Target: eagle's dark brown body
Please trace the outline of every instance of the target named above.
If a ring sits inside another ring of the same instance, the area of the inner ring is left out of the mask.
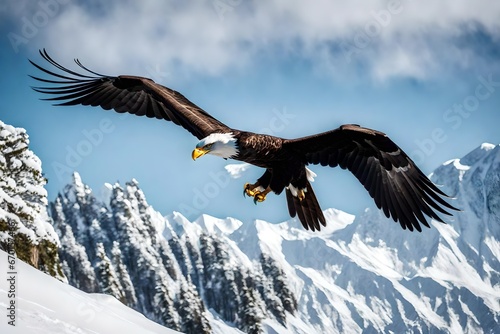
[[[231,129],[191,102],[180,93],[158,84],[147,78],[132,76],[105,76],[89,70],[76,60],[77,64],[88,73],[77,73],[58,64],[45,51],[41,52],[42,57],[63,74],[50,71],[32,62],[40,70],[50,75],[51,79],[32,77],[38,81],[55,86],[33,87],[38,92],[54,96],[47,100],[60,101],[59,105],[81,105],[99,106],[104,109],[167,120],[183,127],[201,140],[193,154],[193,158],[209,153],[246,162],[265,169],[263,176],[253,185],[245,185],[245,192],[259,201],[264,200],[266,194],[272,191],[278,194],[285,190],[290,216],[297,216],[306,229],[319,230],[321,225],[327,224],[309,181],[306,166],[312,164],[334,167],[339,166],[352,172],[365,188],[381,210],[405,229],[421,231],[421,224],[430,227],[424,215],[443,222],[436,212],[450,214],[444,208],[457,210],[442,198],[447,196],[434,185],[399,147],[383,133],[355,125],[344,125],[334,130],[298,139],[287,139]]]
[[[248,132],[240,132],[236,134],[238,141],[239,154],[235,159],[249,163],[262,168],[271,168],[276,163],[290,159],[290,155],[282,150],[283,139],[274,136],[259,134]],[[269,155],[273,157],[273,160],[269,159]]]

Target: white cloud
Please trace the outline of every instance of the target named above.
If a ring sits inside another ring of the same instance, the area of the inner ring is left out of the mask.
[[[437,75],[444,69],[470,67],[476,65],[474,45],[465,43],[458,45],[457,41],[471,34],[479,27],[496,40],[500,39],[500,2],[495,0],[482,0],[478,1],[452,0],[351,1],[320,0],[313,3],[299,0],[250,1],[239,0],[155,1],[106,2],[106,8],[71,4],[64,5],[60,14],[54,17],[43,31],[43,35],[38,41],[59,59],[70,59],[77,57],[99,71],[111,73],[123,72],[143,74],[147,68],[151,77],[160,77],[172,72],[197,73],[220,75],[229,70],[251,66],[258,56],[272,57],[276,54],[299,56],[309,61],[322,71],[329,71],[336,77],[358,74],[360,65],[364,70],[362,74],[376,80],[385,80],[392,77],[408,77],[423,79]]]

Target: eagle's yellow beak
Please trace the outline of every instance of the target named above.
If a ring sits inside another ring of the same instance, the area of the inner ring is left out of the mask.
[[[209,150],[202,148],[195,148],[192,152],[192,159],[195,160],[204,155],[208,153],[209,151]]]

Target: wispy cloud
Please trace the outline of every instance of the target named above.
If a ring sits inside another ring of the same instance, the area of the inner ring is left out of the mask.
[[[406,0],[380,1],[340,1],[322,0],[313,2],[295,0],[252,1],[232,0],[164,1],[140,1],[74,2],[60,0],[65,3],[60,14],[51,18],[51,22],[44,28],[33,47],[45,46],[63,60],[78,57],[103,72],[132,71],[143,74],[146,68],[161,68],[166,74],[179,72],[221,75],[227,71],[252,66],[256,59],[271,59],[276,56],[298,57],[309,62],[314,68],[340,78],[361,73],[375,80],[383,81],[393,77],[430,78],[448,70],[467,69],[480,63],[489,66],[486,54],[477,51],[473,38],[474,34],[486,34],[494,43],[500,40],[500,2],[495,0],[469,1],[465,0],[421,1]],[[27,11],[16,12],[19,17],[32,15],[38,8],[35,0]],[[40,0],[45,3],[58,0]]]

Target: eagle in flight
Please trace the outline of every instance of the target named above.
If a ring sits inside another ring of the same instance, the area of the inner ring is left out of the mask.
[[[85,72],[79,73],[62,66],[53,60],[45,50],[40,50],[41,56],[51,65],[62,72],[57,73],[38,65],[30,60],[31,64],[53,77],[49,79],[30,76],[46,85],[42,87],[32,87],[36,92],[52,95],[47,99],[60,106],[81,105],[99,106],[106,110],[114,109],[118,113],[127,113],[170,121],[183,127],[200,140],[191,154],[194,161],[206,154],[242,161],[265,169],[264,174],[253,184],[244,184],[244,194],[253,197],[255,203],[264,201],[271,191],[278,195],[285,191],[289,213],[292,218],[297,216],[305,229],[320,230],[321,225],[326,226],[326,221],[310,182],[315,175],[307,167],[310,163],[347,169],[354,174],[387,217],[391,217],[405,229],[421,231],[421,224],[430,227],[424,215],[444,223],[436,212],[451,215],[446,209],[458,210],[443,199],[448,196],[431,182],[400,147],[384,133],[352,124],[344,125],[330,131],[296,139],[287,139],[230,128],[194,104],[178,92],[156,83],[149,78],[125,75],[115,76],[102,75],[88,69],[76,58],[75,63]]]

